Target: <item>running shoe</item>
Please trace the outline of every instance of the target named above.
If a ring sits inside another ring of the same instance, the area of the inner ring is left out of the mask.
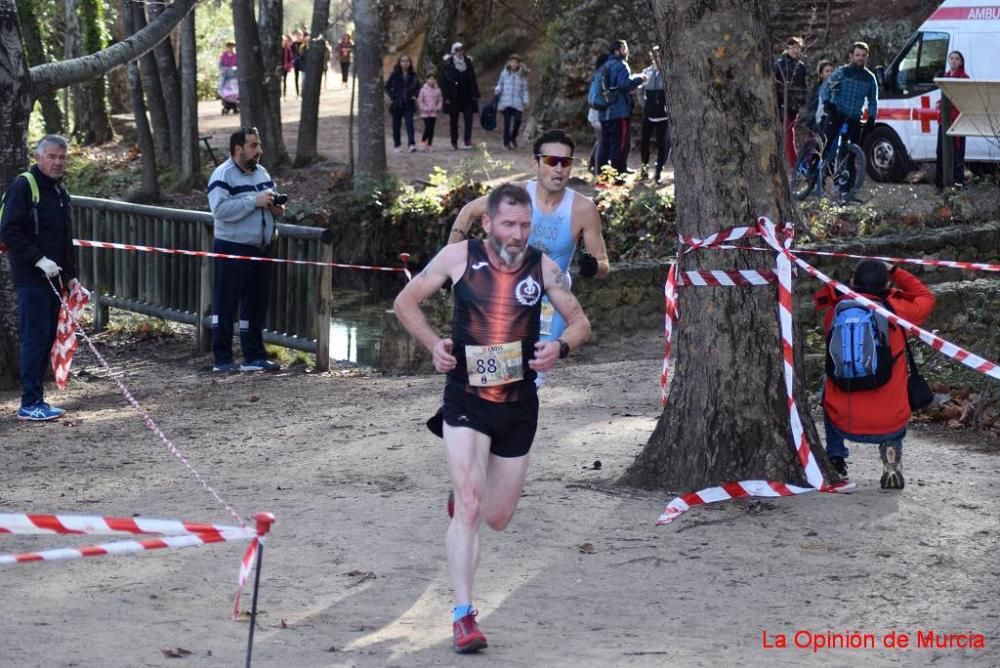
[[[880,454],[884,469],[883,473],[880,480],[880,485],[882,489],[904,489],[905,482],[901,468],[900,453],[896,448],[882,442],[879,447]]]
[[[240,367],[240,371],[277,371],[281,369],[280,364],[266,359],[244,361]]]
[[[51,406],[44,402],[40,402],[26,407],[20,407],[17,414],[17,419],[24,421],[49,421],[57,419],[63,416],[65,412],[63,409]]]
[[[226,363],[217,363],[213,365],[213,372],[235,372],[240,370],[240,367],[234,362],[230,362]]]
[[[449,492],[447,503],[447,513],[450,519],[454,517],[454,511],[455,505],[454,498],[454,494],[453,490]]]
[[[848,468],[845,460],[843,457],[835,456],[831,456],[830,461],[832,466],[837,473],[845,479],[848,477]]]
[[[475,618],[478,612],[473,610],[472,612],[453,623],[453,649],[459,653],[470,653],[478,651],[488,646],[486,638],[479,628]]]

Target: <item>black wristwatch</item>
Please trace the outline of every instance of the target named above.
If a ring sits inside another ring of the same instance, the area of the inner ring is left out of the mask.
[[[568,343],[561,339],[557,339],[556,341],[560,344],[559,358],[562,359],[567,357],[570,351],[570,347]]]

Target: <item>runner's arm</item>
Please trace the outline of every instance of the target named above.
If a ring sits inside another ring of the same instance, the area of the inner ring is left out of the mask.
[[[466,241],[472,233],[471,228],[476,222],[481,220],[482,215],[486,212],[488,196],[484,195],[468,203],[461,209],[454,222],[451,229],[448,240],[448,244],[454,244]]]
[[[552,369],[559,357],[561,340],[566,343],[572,351],[585,342],[590,332],[590,324],[579,303],[569,289],[569,282],[565,274],[554,261],[547,256],[543,256],[543,276],[546,294],[558,313],[566,320],[567,326],[560,338],[552,341],[540,341],[535,344],[535,358],[528,363],[533,370],[545,372]]]
[[[574,214],[580,222],[582,238],[586,252],[597,260],[597,270],[595,276],[599,278],[606,278],[610,271],[610,266],[605,242],[602,231],[602,223],[598,209],[591,198],[581,197],[576,197]]]
[[[467,244],[451,244],[440,251],[423,270],[406,285],[394,301],[394,310],[398,319],[407,331],[432,353],[435,369],[440,372],[446,372],[454,368],[456,361],[451,352],[452,339],[440,337],[429,324],[420,307],[420,303],[429,297],[444,284],[447,279],[452,278],[452,271],[460,266],[464,267],[467,256]]]

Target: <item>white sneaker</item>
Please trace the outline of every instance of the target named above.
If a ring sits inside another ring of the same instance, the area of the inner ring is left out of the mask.
[[[393,150],[395,154],[401,154],[402,152],[402,147],[398,146],[395,146]]]

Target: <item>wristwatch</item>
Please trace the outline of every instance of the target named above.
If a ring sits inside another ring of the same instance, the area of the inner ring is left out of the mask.
[[[568,343],[561,339],[557,339],[556,341],[560,344],[559,358],[562,359],[567,357],[570,351],[570,347]]]

